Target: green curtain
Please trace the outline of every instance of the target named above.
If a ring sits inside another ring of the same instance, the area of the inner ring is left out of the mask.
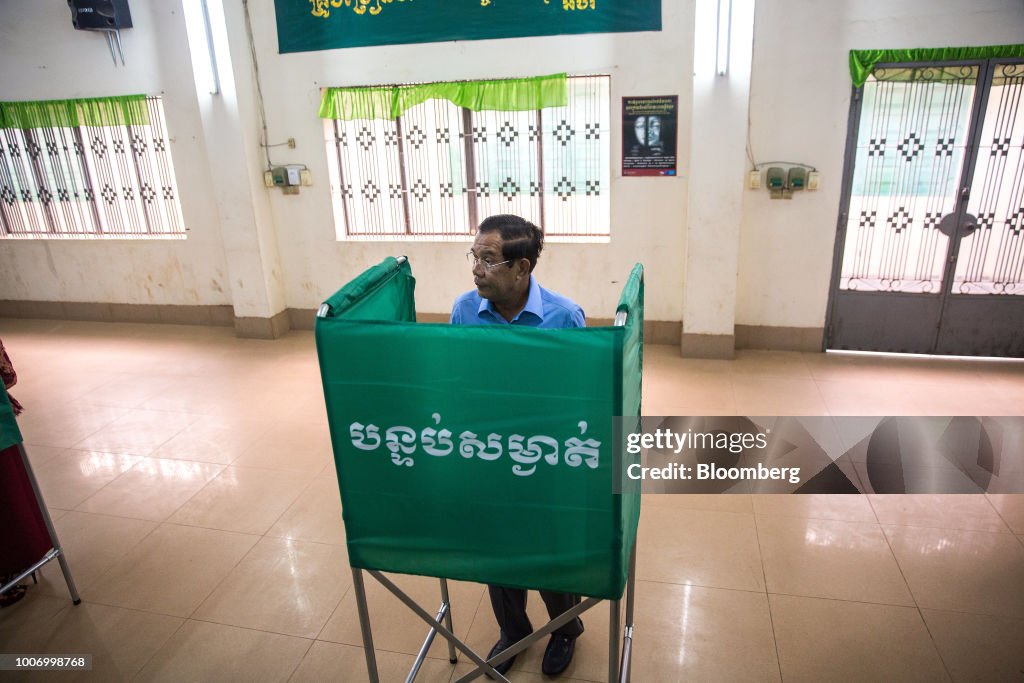
[[[22,437],[14,415],[13,408],[11,404],[5,387],[0,382],[0,451],[22,442]]]
[[[626,434],[641,432],[641,407],[643,354],[644,290],[643,266],[637,263],[631,272],[621,295],[617,311],[625,311],[627,316],[622,343],[620,390],[622,403],[617,415],[621,416],[619,438]],[[623,567],[623,577],[628,570],[630,556],[639,522],[641,495],[641,481],[624,476],[627,467],[634,462],[639,462],[639,456],[631,456],[624,452],[621,440],[615,454],[614,471],[617,478],[617,489],[621,494],[613,498],[618,507],[616,518],[618,523],[614,545],[618,550],[617,566]]]
[[[880,63],[931,62],[1008,58],[1024,57],[1024,45],[1016,45],[984,46],[976,47],[903,49],[893,50],[851,50],[849,56],[850,71],[854,86],[859,88],[866,82],[874,67]],[[913,79],[909,69],[905,80]]]
[[[0,129],[16,128],[20,129],[89,126],[144,125],[150,123],[145,94],[109,97],[59,100],[0,102]]]
[[[379,320],[415,322],[415,304],[414,299],[415,281],[407,262],[402,263],[390,256],[380,264],[367,270],[329,298],[325,303],[330,306],[332,318],[343,318],[349,320]]]
[[[315,335],[341,497],[350,564],[355,567],[565,592],[615,599],[622,595],[639,517],[639,490],[635,485],[616,494],[619,471],[635,459],[614,449],[615,417],[625,415],[639,419],[643,314],[642,267],[634,268],[619,306],[629,313],[626,326],[544,330],[517,326],[458,326],[414,322],[414,283],[409,263],[390,259],[351,282],[327,301],[331,313],[316,320]]]
[[[341,120],[372,119],[394,120],[412,107],[431,99],[446,99],[459,106],[475,111],[493,110],[500,111],[526,111],[567,105],[568,101],[566,74],[562,74],[516,79],[446,82],[391,86],[326,88],[323,94],[319,112],[320,118]]]

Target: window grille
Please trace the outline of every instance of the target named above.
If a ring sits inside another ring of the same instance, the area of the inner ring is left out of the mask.
[[[610,221],[609,185],[610,173],[609,76],[579,76],[567,78],[568,106],[521,112],[487,111],[475,112],[441,99],[432,99],[408,109],[394,121],[376,119],[324,120],[325,138],[335,219],[339,239],[460,239],[470,235],[480,221],[493,214],[514,213],[530,220],[542,228],[546,236],[580,241],[608,238]]]
[[[184,237],[185,231],[160,97],[144,97],[122,105],[141,109],[118,125],[97,125],[97,121],[62,122],[67,125],[11,127],[0,128],[0,238],[93,238]],[[39,102],[41,110],[52,103],[55,109],[75,101]]]

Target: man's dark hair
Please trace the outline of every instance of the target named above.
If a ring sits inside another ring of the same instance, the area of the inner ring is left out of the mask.
[[[534,269],[543,248],[544,237],[540,228],[532,223],[518,216],[506,214],[488,217],[478,226],[478,233],[499,232],[503,242],[502,259],[514,262],[522,258],[528,259],[530,263],[530,272]],[[512,266],[511,262],[508,267]]]

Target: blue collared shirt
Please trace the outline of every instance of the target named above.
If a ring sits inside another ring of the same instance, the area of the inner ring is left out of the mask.
[[[541,328],[565,328],[585,326],[585,315],[581,307],[571,300],[540,286],[531,274],[528,298],[524,309],[509,323],[493,306],[490,300],[481,297],[476,289],[464,293],[455,300],[449,323],[463,325],[502,324],[522,325]]]

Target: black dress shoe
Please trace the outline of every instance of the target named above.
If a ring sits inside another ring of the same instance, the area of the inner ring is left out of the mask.
[[[549,676],[557,676],[565,670],[571,662],[574,652],[576,637],[554,634],[551,638],[545,651],[542,663],[542,672]]]
[[[491,649],[486,659],[489,660],[496,656],[514,644],[514,642],[504,640],[503,638],[500,638]],[[512,667],[516,657],[515,655],[503,662],[494,666],[494,669],[500,674],[505,675]],[[489,672],[485,673],[488,679],[493,679]]]

